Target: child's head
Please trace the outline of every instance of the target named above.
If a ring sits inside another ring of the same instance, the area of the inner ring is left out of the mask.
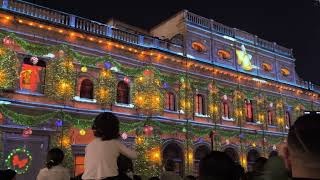
[[[95,119],[93,124],[92,129],[94,133],[94,136],[97,137],[101,138],[103,140],[108,140],[117,139],[119,136],[119,121],[117,117],[112,113],[108,112],[103,112],[105,113],[100,113]]]
[[[16,176],[16,172],[14,170],[8,169],[6,170],[1,170],[0,173],[0,179],[9,180],[14,180]]]
[[[64,158],[64,153],[61,149],[57,148],[53,148],[50,150],[49,151],[47,155],[46,167],[49,169],[62,163],[62,162]]]

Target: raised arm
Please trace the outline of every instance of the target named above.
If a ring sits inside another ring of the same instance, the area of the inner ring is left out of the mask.
[[[117,141],[117,144],[119,148],[119,152],[123,155],[131,159],[136,159],[137,157],[137,153],[133,150],[127,147],[119,141]]]

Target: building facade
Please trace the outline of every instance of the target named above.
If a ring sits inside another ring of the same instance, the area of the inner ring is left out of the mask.
[[[201,158],[213,148],[227,152],[232,158],[250,170],[252,162],[259,156],[267,156],[271,151],[276,151],[279,144],[284,141],[288,128],[304,110],[319,110],[320,106],[319,96],[320,88],[299,78],[295,70],[294,58],[291,50],[243,31],[228,27],[213,20],[204,18],[187,11],[182,11],[148,31],[137,28],[115,20],[104,24],[25,2],[10,0],[1,0],[0,25],[0,34],[2,39],[0,64],[1,110],[1,166],[14,168],[21,174],[18,178],[34,178],[43,165],[48,149],[53,146],[62,146],[66,152],[66,160],[74,175],[83,172],[84,147],[94,138],[90,129],[93,117],[101,112],[112,111],[121,119],[121,138],[132,147],[142,143],[142,138],[158,134],[161,140],[158,148],[148,160],[158,164],[167,159],[173,159],[177,162],[176,172],[182,174],[192,173],[197,174],[197,164]]]

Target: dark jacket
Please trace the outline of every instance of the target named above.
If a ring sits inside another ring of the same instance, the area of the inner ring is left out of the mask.
[[[172,171],[165,171],[161,174],[160,179],[161,180],[182,180],[182,178],[174,172]]]

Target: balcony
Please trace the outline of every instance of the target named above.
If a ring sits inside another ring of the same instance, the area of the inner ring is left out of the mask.
[[[289,57],[293,57],[292,49],[289,49],[276,44],[277,43],[267,41],[257,37],[249,33],[233,28],[226,26],[213,20],[202,17],[187,11],[185,11],[186,15],[185,15],[187,22],[198,26],[205,29],[210,30],[215,33],[231,37],[244,42],[249,43],[255,46],[275,53]]]
[[[0,0],[0,9],[9,12],[13,12],[14,14],[21,15],[43,21],[47,21],[49,23],[73,29],[94,35],[102,37],[114,39],[127,43],[143,46],[149,48],[153,48],[162,50],[179,55],[182,55],[183,49],[181,45],[176,44],[166,41],[161,40],[155,37],[147,36],[149,37],[143,35],[130,33],[101,23],[80,17],[70,14],[54,10],[33,4],[26,2],[22,1],[10,0]]]

